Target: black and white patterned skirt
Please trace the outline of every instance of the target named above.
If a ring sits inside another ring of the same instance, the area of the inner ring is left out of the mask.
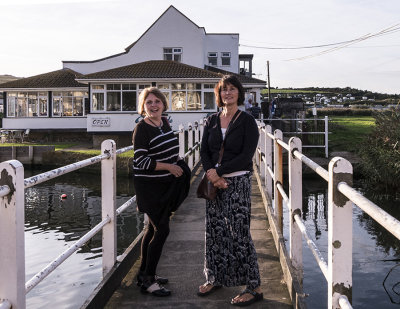
[[[206,201],[206,213],[205,258],[204,272],[208,283],[215,285],[234,286],[240,286],[245,285],[252,290],[260,286],[260,278],[256,252],[250,233],[251,201],[250,197],[251,191],[251,174],[248,174],[239,176],[226,178],[229,184],[228,188],[224,190],[218,190],[217,198],[213,201]]]

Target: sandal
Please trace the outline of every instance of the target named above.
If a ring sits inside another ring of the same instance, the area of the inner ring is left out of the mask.
[[[202,285],[203,287],[207,287],[212,286],[210,289],[205,292],[201,292],[200,289],[197,293],[198,296],[206,296],[223,287],[221,286],[223,285],[213,285],[209,283],[207,283]]]
[[[234,297],[231,301],[231,302],[232,305],[242,307],[247,306],[257,301],[259,301],[263,299],[263,293],[258,293],[253,290],[247,289],[247,288],[241,292],[238,296],[240,297],[244,295],[245,294],[250,294],[254,296],[250,299],[245,301],[234,301]]]

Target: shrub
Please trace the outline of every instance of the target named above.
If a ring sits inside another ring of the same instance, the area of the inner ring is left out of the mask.
[[[387,193],[394,193],[400,186],[400,109],[375,114],[376,123],[374,128],[362,144],[360,148],[361,164],[361,168],[362,172],[365,176],[366,182],[374,186],[375,189],[384,191]]]

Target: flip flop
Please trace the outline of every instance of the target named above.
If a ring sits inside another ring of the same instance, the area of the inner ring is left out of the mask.
[[[212,287],[212,288],[205,292],[202,292],[198,291],[197,294],[199,296],[206,296],[223,287],[221,285],[215,286],[211,284],[205,284],[207,285],[202,285],[205,286],[209,286],[211,285]]]
[[[253,298],[249,299],[250,300],[239,302],[234,302],[234,299],[230,300],[232,305],[242,307],[247,306],[255,302],[259,301],[263,299],[263,293],[258,293],[253,290],[246,289],[240,293],[239,296],[241,296],[247,293],[253,295]]]

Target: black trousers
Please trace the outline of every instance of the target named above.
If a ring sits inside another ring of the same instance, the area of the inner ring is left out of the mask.
[[[166,208],[159,216],[153,215],[149,216],[148,214],[149,221],[145,229],[145,233],[142,240],[141,247],[141,262],[140,271],[145,273],[145,275],[149,276],[153,276],[156,274],[156,270],[159,260],[161,256],[163,247],[168,236],[170,231],[169,226],[169,221],[170,213]]]

